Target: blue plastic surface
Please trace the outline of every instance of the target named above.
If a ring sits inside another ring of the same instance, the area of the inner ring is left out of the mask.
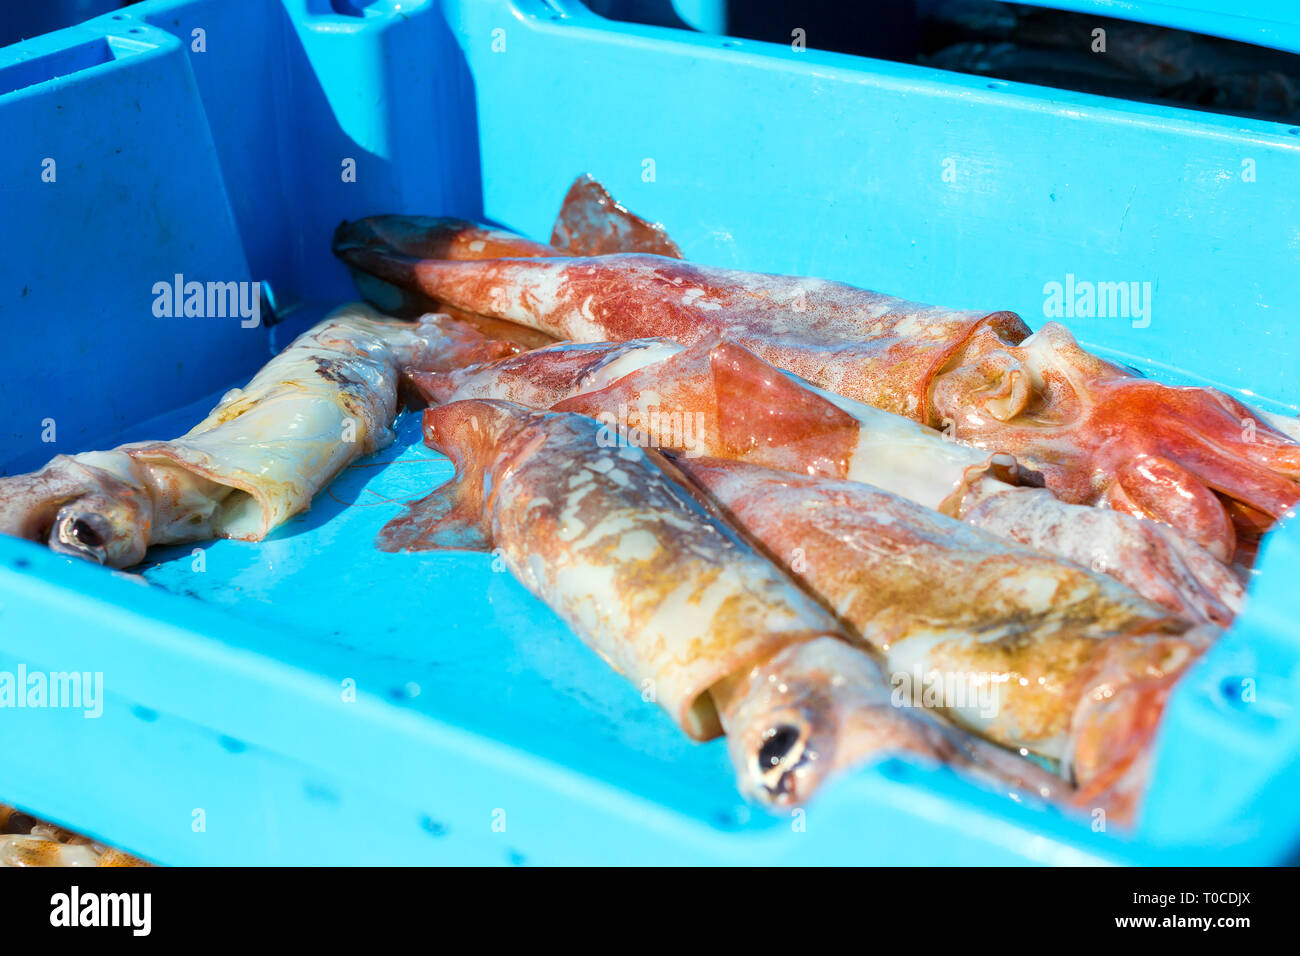
[[[562,0],[376,0],[155,0],[0,52],[0,126],[9,144],[0,160],[0,322],[15,361],[0,382],[0,468],[11,474],[64,452],[180,433],[291,336],[355,290],[328,248],[338,220],[387,211],[479,216],[545,238],[563,192],[578,172],[592,172],[632,209],[664,222],[690,257],[707,263],[832,277],[931,302],[1016,310],[1041,325],[1045,283],[1066,277],[1152,282],[1152,321],[1071,320],[1081,339],[1169,381],[1211,381],[1277,411],[1297,409],[1300,129],[963,76],[906,65],[606,21]],[[693,745],[485,555],[380,555],[372,536],[402,501],[428,491],[450,472],[405,418],[395,447],[346,471],[311,508],[259,544],[224,542],[152,552],[139,579],[69,561],[32,544],[0,538],[0,670],[103,672],[103,716],[68,708],[0,709],[0,796],[165,863],[539,862],[768,863],[1266,863],[1293,859],[1300,833],[1299,597],[1300,531],[1272,535],[1245,616],[1177,690],[1164,723],[1148,810],[1133,833],[998,798],[946,772],[892,760],[839,780],[802,816],[771,816],[739,802],[721,743]],[[264,280],[283,323],[244,329],[237,319],[155,319],[150,288],[178,272],[200,280]],[[43,159],[57,160],[57,182],[41,181]]]

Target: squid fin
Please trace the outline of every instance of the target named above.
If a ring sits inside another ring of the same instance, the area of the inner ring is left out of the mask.
[[[376,539],[376,548],[385,552],[442,550],[491,551],[490,537],[483,523],[480,503],[477,496],[464,494],[466,481],[458,476],[423,498],[409,503],[402,513],[385,525]]]
[[[574,256],[584,256],[626,253],[654,254],[677,259],[684,258],[680,248],[667,234],[663,226],[641,218],[616,201],[600,183],[587,173],[575,180],[566,196],[554,226],[550,240],[552,247]]]
[[[425,497],[408,504],[404,512],[386,524],[377,537],[376,547],[383,551],[469,550],[490,551],[492,547],[489,518],[493,478],[492,466],[505,442],[537,414],[519,405],[505,401],[472,400],[427,408],[423,416],[423,434],[427,445],[448,455],[456,469],[455,477]],[[531,449],[524,448],[518,453],[525,458]]]
[[[1155,737],[1168,697],[1179,677],[1195,662],[1215,632],[1211,629],[1194,629],[1179,637],[1139,636],[1113,638],[1094,664],[1072,719],[1071,740],[1066,759],[1078,787],[1071,803],[1082,809],[1104,808],[1118,823],[1133,823],[1151,766]]]
[[[728,456],[774,467],[787,468],[805,473],[841,477],[847,474],[849,459],[857,444],[859,424],[852,416],[828,400],[800,384],[743,347],[724,341],[711,351],[711,364],[718,394],[720,438]]]

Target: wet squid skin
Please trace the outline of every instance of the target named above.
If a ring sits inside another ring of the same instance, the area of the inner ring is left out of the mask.
[[[742,789],[756,799],[776,803],[804,802],[827,773],[887,752],[906,751],[931,759],[951,759],[990,779],[1050,795],[1061,785],[1025,761],[1006,762],[1006,755],[920,712],[877,706],[889,690],[874,659],[848,644],[840,622],[702,503],[652,450],[599,447],[596,423],[583,416],[537,412],[509,402],[466,400],[425,411],[425,441],[453,458],[457,477],[386,525],[376,544],[384,550],[495,549],[512,573],[618,671],[645,691],[694,739],[706,739],[726,730]],[[797,701],[772,698],[768,678],[802,689]],[[839,677],[823,663],[831,654],[845,666]],[[825,652],[791,650],[824,644],[836,649]]]
[[[550,246],[568,255],[585,256],[631,252],[640,252],[680,259],[682,255],[680,248],[668,235],[661,224],[649,222],[634,214],[611,196],[604,186],[589,175],[581,175],[575,181],[566,195],[551,234]]]
[[[589,174],[576,178],[562,204],[547,245],[486,224],[456,218],[403,215],[381,215],[339,224],[332,245],[343,258],[348,250],[382,247],[419,259],[476,260],[503,258],[601,254],[611,252],[642,252],[681,259],[681,252],[659,224],[648,222],[622,206]],[[459,309],[432,299],[417,290],[394,285],[358,269],[351,270],[362,297],[393,315],[415,316],[432,311],[444,311],[495,338],[507,340],[529,348],[540,347],[554,340],[544,332]]]
[[[151,865],[124,852],[94,842],[85,837],[57,826],[39,821],[8,806],[0,805],[0,867],[141,867]]]
[[[1063,500],[1103,505],[1181,528],[1223,561],[1233,560],[1238,527],[1253,537],[1272,522],[1289,515],[1300,500],[1300,445],[1273,425],[1277,421],[1212,388],[1175,388],[1141,378],[1082,349],[1065,327],[1051,322],[1027,339],[1012,342],[979,329],[933,386],[934,410],[958,441],[1012,453],[1043,475],[1047,485]]]
[[[561,343],[527,351],[495,361],[472,364],[444,371],[409,370],[406,374],[407,382],[425,403],[444,404],[458,400],[481,398],[507,400],[538,409],[547,409],[572,395],[599,390],[640,369],[658,366],[685,349],[667,339],[645,339],[614,343]]]
[[[498,357],[516,347],[491,340],[442,316],[429,316],[415,323],[389,321],[366,305],[343,307],[290,344],[241,389],[231,390],[208,416],[183,437],[165,442],[135,442],[112,450],[58,456],[38,472],[0,479],[0,532],[48,543],[52,549],[118,568],[140,563],[148,546],[225,537],[258,541],[290,516],[309,507],[312,497],[352,460],[386,446],[394,438],[389,426],[396,413],[399,370],[405,367],[433,367]]]
[[[1108,573],[1150,599],[1193,620],[1227,625],[1242,605],[1243,589],[1236,577],[1206,551],[1174,529],[1115,511],[1063,503],[1045,489],[1016,485],[1021,476],[1015,460],[948,441],[933,429],[841,396],[819,390],[780,371],[733,342],[702,342],[686,350],[665,339],[602,344],[562,344],[448,372],[413,373],[413,385],[427,400],[444,402],[466,397],[496,397],[588,415],[629,431],[631,439],[687,452],[748,461],[800,473],[862,481],[1039,550]]]
[[[1062,802],[1077,799],[1068,786],[1020,756],[965,732],[925,710],[898,706],[876,660],[844,641],[827,637],[790,645],[777,654],[718,683],[711,692],[726,731],[728,748],[741,791],[752,799],[778,806],[803,804],[825,778],[884,755],[905,753],[924,761],[941,763],[994,788],[1015,790]]]
[[[1238,503],[1268,523],[1288,514],[1300,499],[1300,447],[1254,412],[1213,388],[1176,388],[1147,381],[1083,351],[1064,327],[1051,322],[1035,335],[1014,313],[958,311],[913,303],[835,282],[699,266],[646,254],[460,262],[414,257],[380,242],[335,250],[355,269],[462,309],[538,329],[558,339],[590,342],[661,336],[686,345],[723,336],[816,385],[933,427],[945,427],[960,441],[1011,454],[1041,474],[1059,499],[1072,503],[1105,504],[1182,529],[1223,561],[1231,561],[1237,543],[1233,524],[1252,530],[1237,514]]]
[[[1158,717],[1170,686],[1218,633],[1212,628],[1195,628],[1107,577],[999,539],[933,511],[859,483],[789,473],[743,462],[680,458],[679,467],[712,496],[765,550],[826,601],[862,640],[882,654],[893,684],[948,712],[954,721],[999,743],[1056,759],[1086,797],[1123,816],[1133,810]]]
[[[572,184],[561,205],[549,243],[541,243],[488,224],[458,218],[396,214],[378,215],[340,223],[333,237],[333,248],[342,258],[351,249],[383,247],[413,258],[464,261],[510,258],[598,255],[613,252],[641,252],[681,259],[680,250],[660,224],[648,222],[627,209],[590,175],[579,175]]]
[[[413,257],[465,260],[528,256],[554,256],[563,254],[560,250],[488,225],[458,218],[398,215],[377,215],[354,221],[344,221],[336,229],[332,245],[336,251],[379,245]],[[361,296],[387,314],[414,318],[429,313],[444,313],[492,338],[512,342],[524,348],[536,348],[554,340],[545,333],[456,309],[438,303],[416,290],[397,286],[354,268],[351,273]]]
[[[827,280],[779,276],[700,266],[666,257],[638,253],[566,258],[522,258],[462,262],[411,258],[379,244],[337,250],[347,264],[400,287],[414,289],[460,309],[536,328],[556,338],[580,343],[662,336],[687,346],[723,336],[816,384],[927,423],[932,418],[929,399],[930,381],[977,328],[987,324],[1018,340],[1030,332],[1013,312],[964,312],[922,305]]]

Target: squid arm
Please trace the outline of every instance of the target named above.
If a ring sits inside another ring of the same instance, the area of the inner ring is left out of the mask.
[[[933,408],[958,441],[1011,453],[1041,475],[1060,499],[1075,503],[1104,505],[1181,529],[1223,560],[1232,560],[1244,514],[1257,515],[1254,530],[1290,515],[1300,498],[1300,445],[1273,425],[1277,421],[1212,388],[1167,386],[1138,376],[1083,350],[1065,327],[1052,322],[1019,344],[978,329],[933,382]]]

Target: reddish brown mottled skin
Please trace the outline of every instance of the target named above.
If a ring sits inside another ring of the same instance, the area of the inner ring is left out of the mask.
[[[468,398],[500,398],[539,408],[578,412],[645,437],[655,446],[766,465],[798,473],[849,479],[874,485],[993,533],[1115,577],[1148,598],[1192,620],[1224,625],[1231,622],[1244,597],[1242,585],[1212,554],[1177,529],[1114,510],[1058,501],[1047,489],[1019,486],[1022,472],[1010,456],[993,455],[945,440],[937,431],[861,403],[817,391],[731,342],[702,342],[686,350],[662,339],[611,344],[562,344],[451,372],[417,376],[426,399],[439,403]]]
[[[1042,473],[1048,488],[1069,503],[1102,504],[1180,528],[1222,560],[1231,560],[1243,514],[1259,514],[1274,522],[1300,503],[1300,446],[1237,401],[1209,388],[1176,388],[1145,380],[1080,349],[1065,328],[1052,323],[1034,336],[1018,317],[1008,312],[967,312],[931,307],[828,281],[696,266],[661,256],[639,254],[462,262],[414,257],[378,242],[339,251],[353,267],[435,298],[459,310],[521,324],[560,339],[589,342],[661,336],[688,346],[723,336],[824,388],[935,427],[946,427],[958,441],[1013,455]],[[1230,507],[1235,501],[1253,510],[1247,513]]]
[[[680,468],[703,488],[775,558],[837,612],[861,640],[882,654],[892,681],[911,674],[948,675],[973,682],[996,696],[996,707],[948,705],[955,721],[997,742],[1061,759],[1088,795],[1122,819],[1131,816],[1143,780],[1146,755],[1169,687],[1202,650],[1215,629],[1194,628],[1107,577],[1011,543],[864,484],[792,474],[740,462],[703,458],[678,460]]]
[[[494,549],[518,580],[553,608],[593,648],[636,683],[653,682],[657,702],[691,735],[705,740],[719,731],[706,693],[715,682],[776,652],[787,643],[840,633],[836,620],[704,507],[656,463],[654,451],[600,446],[597,423],[581,416],[538,412],[510,402],[469,400],[426,409],[423,421],[426,440],[454,460],[458,477],[387,524],[377,540],[383,550]]]
[[[563,202],[553,230],[551,245],[540,243],[500,228],[465,219],[408,215],[379,215],[340,224],[334,235],[333,250],[345,260],[363,248],[378,247],[418,259],[440,259],[456,261],[566,255],[590,255],[617,252],[643,252],[681,259],[681,251],[659,224],[650,223],[621,206],[591,175],[577,177]],[[554,340],[543,332],[460,309],[427,296],[417,290],[395,286],[373,276],[353,270],[361,296],[389,314],[410,317],[430,312],[443,312],[469,324],[485,334],[529,348],[543,347]]]
[[[445,259],[454,261],[508,257],[553,256],[562,254],[552,247],[488,225],[458,218],[402,215],[379,215],[339,224],[334,235],[333,249],[341,258],[348,259],[348,251],[380,246],[411,257]],[[553,339],[541,332],[441,304],[416,290],[393,285],[354,269],[353,274],[361,296],[389,315],[413,317],[432,312],[446,313],[495,339],[506,340],[526,348],[536,348],[550,343]]]
[[[627,252],[641,252],[682,259],[682,252],[660,224],[649,222],[634,214],[615,200],[601,184],[588,174],[576,178],[566,196],[551,235],[550,245],[570,255],[585,256]]]
[[[814,474],[844,477],[858,440],[858,421],[733,342],[703,341],[661,363],[634,371],[603,389],[566,398],[552,406],[558,411],[574,411],[594,417],[621,416],[626,427],[650,432],[655,438],[671,438],[670,429],[651,420],[650,415],[697,415],[704,429],[691,435],[693,445],[703,453]]]
[[[1113,641],[1076,682],[1078,705],[1072,718],[1072,763],[1079,790],[1071,802],[1084,810],[1103,808],[1122,823],[1132,820],[1139,810],[1140,800],[1152,770],[1154,741],[1166,703],[1178,679],[1197,661],[1207,645],[1192,636],[1191,641],[1142,635]]]
[[[427,403],[443,404],[455,400],[490,398],[512,401],[534,408],[545,409],[571,394],[585,379],[625,353],[638,347],[635,342],[587,344],[568,343],[532,350],[491,362],[472,364],[445,371],[427,372],[412,369],[406,377]]]
[[[415,289],[458,309],[526,325],[559,339],[592,342],[659,336],[687,345],[723,337],[818,385],[917,420],[931,422],[929,387],[933,378],[976,330],[986,326],[1017,342],[1030,332],[1012,312],[962,312],[917,304],[835,282],[704,267],[659,256],[632,254],[577,258],[516,259],[470,262],[416,259],[377,245],[340,251],[345,262],[395,285]]]
[[[152,865],[117,849],[110,848],[64,828],[38,820],[9,806],[0,805],[0,867],[146,867]]]
[[[1235,545],[1234,521],[1222,499],[1247,505],[1249,512],[1233,506],[1235,514],[1282,518],[1300,501],[1300,447],[1240,402],[1210,388],[1175,388],[1140,378],[1081,349],[1065,327],[1052,323],[1016,347],[982,330],[972,337],[934,387],[934,407],[959,441],[1013,453],[1026,465],[1039,471],[1059,498],[1071,502],[1109,505],[1116,509],[1179,527],[1222,560],[1231,560]]]
[[[654,450],[602,444],[598,423],[582,415],[540,412],[500,400],[466,400],[425,410],[425,441],[452,457],[457,477],[386,524],[376,543],[384,550],[492,549],[522,584],[556,611],[605,660],[645,691],[691,736],[703,740],[725,729],[740,786],[753,799],[780,804],[805,802],[828,774],[900,751],[951,764],[999,787],[1029,788],[1047,798],[1062,788],[1037,767],[916,709],[890,706],[890,686],[874,657],[853,645],[837,617],[803,590],[703,499],[696,488]]]

